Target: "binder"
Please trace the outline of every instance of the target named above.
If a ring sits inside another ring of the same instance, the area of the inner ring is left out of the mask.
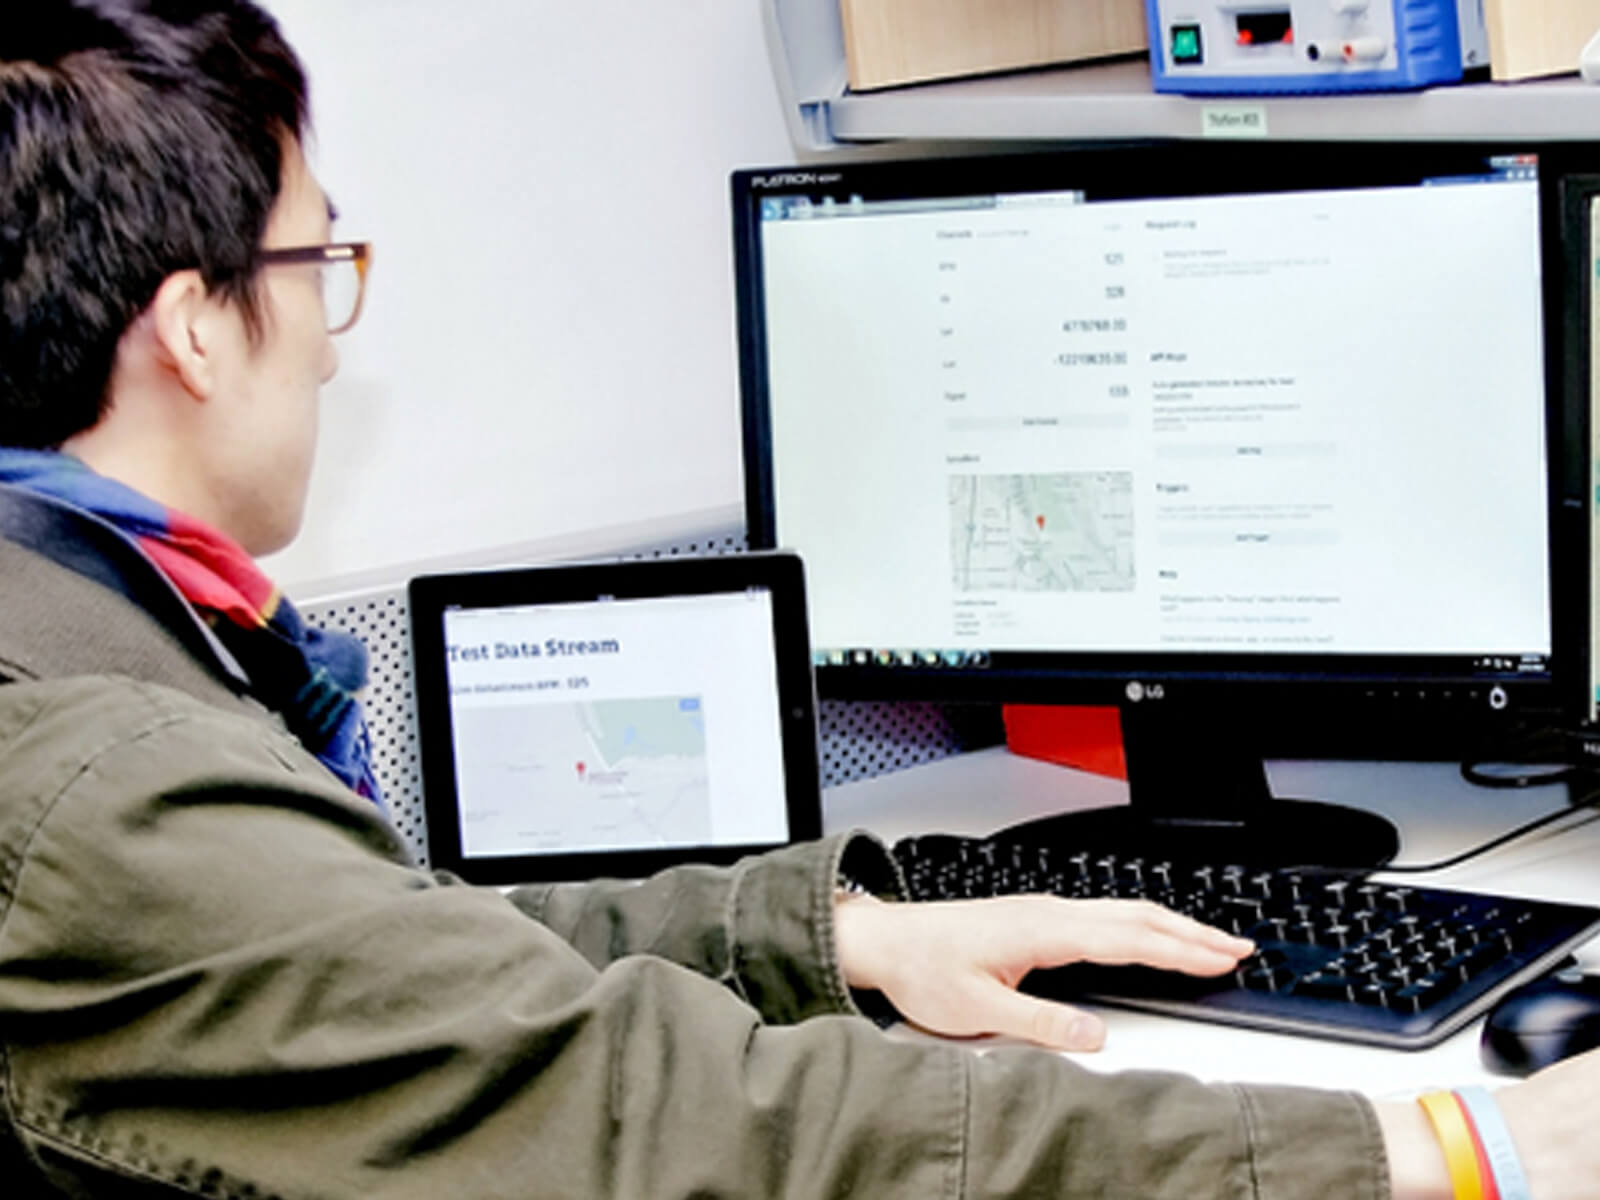
[[[850,88],[861,91],[955,76],[989,73],[1062,62],[1142,52],[1148,48],[1145,0],[840,0]]]
[[[1600,29],[1600,0],[1484,0],[1489,41],[1491,77],[1498,82],[1577,71],[1581,49]]]

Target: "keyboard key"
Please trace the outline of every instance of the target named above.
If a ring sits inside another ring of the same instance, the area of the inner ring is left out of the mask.
[[[1244,988],[1257,991],[1276,992],[1293,982],[1295,978],[1294,973],[1284,966],[1261,965],[1248,970],[1238,972],[1239,984]]]
[[[1295,994],[1314,998],[1347,1001],[1351,1000],[1357,988],[1364,986],[1366,981],[1339,974],[1318,973],[1303,977],[1294,984],[1293,990]]]
[[[1373,979],[1363,984],[1355,990],[1354,997],[1355,1002],[1373,1007],[1389,1007],[1391,993],[1397,988],[1392,981]]]
[[[1446,981],[1435,976],[1429,976],[1398,989],[1390,996],[1390,1006],[1400,1011],[1409,1012],[1417,1012],[1435,1002],[1445,994],[1448,986]]]

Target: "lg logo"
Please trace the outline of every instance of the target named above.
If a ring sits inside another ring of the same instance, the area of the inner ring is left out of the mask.
[[[1138,703],[1144,700],[1158,701],[1164,698],[1164,687],[1160,684],[1147,684],[1134,680],[1127,683],[1125,690],[1125,695],[1130,703]]]

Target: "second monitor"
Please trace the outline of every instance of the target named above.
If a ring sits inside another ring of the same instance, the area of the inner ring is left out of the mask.
[[[1391,746],[1503,720],[1571,712],[1584,695],[1583,491],[1581,411],[1567,403],[1560,311],[1567,286],[1561,189],[1589,161],[1590,147],[1434,144],[1209,145],[1162,143],[1072,149],[1060,153],[742,172],[733,181],[751,544],[801,550],[811,579],[812,636],[823,695],[1120,704],[1137,826],[1100,832],[1149,840],[1217,830],[1223,856],[1249,861],[1379,862],[1394,853],[1393,833],[1340,810],[1271,803],[1260,761],[1264,751],[1364,752],[1380,732]]]

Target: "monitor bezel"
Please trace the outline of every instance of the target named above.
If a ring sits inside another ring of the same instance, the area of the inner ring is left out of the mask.
[[[1292,191],[1304,187],[1374,186],[1480,168],[1489,157],[1538,154],[1544,315],[1548,545],[1552,645],[1546,672],[1464,670],[1459,656],[1218,654],[1195,652],[1052,651],[1036,663],[991,664],[988,668],[816,666],[818,693],[837,699],[1122,704],[1134,682],[1185,698],[1210,698],[1281,722],[1277,742],[1330,753],[1362,752],[1398,723],[1413,732],[1424,723],[1444,735],[1479,736],[1481,722],[1570,722],[1589,707],[1588,460],[1587,360],[1573,349],[1572,299],[1587,273],[1573,271],[1572,239],[1578,235],[1567,179],[1600,170],[1600,144],[1500,139],[1470,141],[1201,143],[1185,141],[1139,141],[1067,145],[1047,150],[750,169],[732,175],[732,205],[747,527],[752,549],[778,546],[763,318],[760,201],[798,195],[881,200],[1080,189],[1099,199]]]

